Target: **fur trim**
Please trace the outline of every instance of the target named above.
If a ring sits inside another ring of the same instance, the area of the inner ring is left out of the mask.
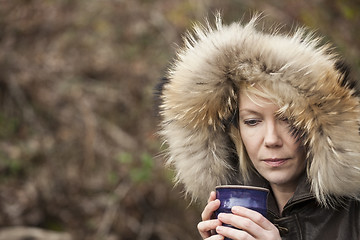
[[[251,84],[261,82],[276,92],[282,107],[280,113],[292,120],[294,128],[303,139],[308,149],[309,166],[308,177],[314,194],[321,203],[325,204],[343,197],[358,197],[360,193],[360,137],[359,133],[360,111],[359,100],[352,85],[347,84],[334,56],[329,50],[329,46],[318,46],[320,40],[309,35],[301,28],[292,35],[282,35],[274,33],[266,33],[256,30],[257,17],[244,25],[237,23],[223,25],[218,15],[215,28],[198,25],[194,26],[194,35],[188,34],[184,40],[185,46],[179,50],[177,58],[168,71],[167,81],[162,88],[160,111],[163,118],[160,131],[169,146],[169,162],[175,166],[177,173],[177,180],[185,185],[186,191],[195,198],[206,199],[215,186],[221,184],[238,183],[242,179],[238,165],[238,159],[234,162],[234,146],[229,136],[229,121],[235,114],[237,107],[237,94],[241,81],[247,81]]]

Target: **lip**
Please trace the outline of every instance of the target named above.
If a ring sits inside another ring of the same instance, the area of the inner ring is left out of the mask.
[[[290,158],[271,158],[267,159],[263,159],[262,161],[266,164],[272,167],[279,167],[285,164]]]

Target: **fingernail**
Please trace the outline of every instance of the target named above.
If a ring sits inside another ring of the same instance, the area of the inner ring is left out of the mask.
[[[217,226],[216,228],[216,232],[219,233],[222,231],[222,226]]]
[[[233,211],[238,212],[240,211],[240,207],[236,206],[235,206],[230,209],[232,210],[230,211],[235,212]]]

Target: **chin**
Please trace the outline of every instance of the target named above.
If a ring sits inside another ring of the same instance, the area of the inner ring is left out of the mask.
[[[265,177],[265,178],[270,184],[283,185],[289,184],[290,182],[294,182],[293,181],[292,177],[286,176],[267,176],[269,177]]]

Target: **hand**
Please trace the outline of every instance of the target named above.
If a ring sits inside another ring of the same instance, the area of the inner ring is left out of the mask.
[[[216,194],[215,192],[211,192],[208,200],[208,204],[205,207],[201,215],[202,219],[202,220],[197,226],[198,230],[200,234],[203,239],[212,240],[217,240],[224,239],[223,236],[219,235],[215,235],[216,233],[215,229],[222,224],[218,219],[212,219],[212,218],[214,211],[218,209],[220,205],[220,201],[216,198]]]
[[[228,214],[222,213],[218,215],[218,219],[222,222],[231,225],[239,229],[236,229],[218,225],[216,228],[217,233],[223,236],[230,238],[234,240],[258,240],[262,239],[271,240],[281,240],[281,238],[278,230],[272,223],[259,213],[255,211],[242,207],[237,206],[232,208],[232,214]]]

